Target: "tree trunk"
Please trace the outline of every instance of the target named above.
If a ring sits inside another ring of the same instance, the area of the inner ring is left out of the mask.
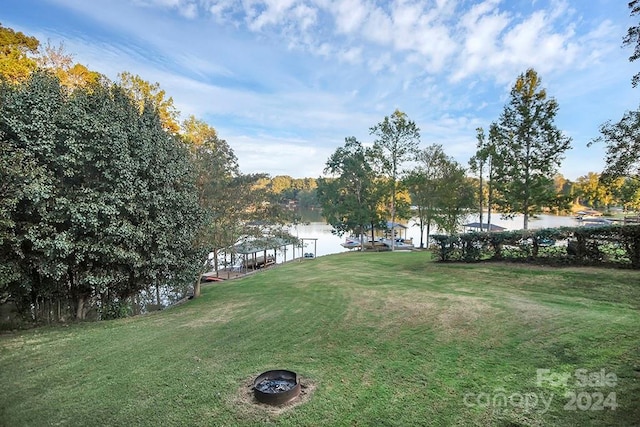
[[[395,170],[395,165],[394,167],[393,187],[392,191],[391,212],[391,226],[392,230],[391,237],[391,251],[395,251],[395,234],[394,236],[395,230],[395,203],[396,193]]]
[[[202,275],[204,272],[199,271],[196,280],[194,284],[194,290],[193,297],[196,298],[200,296],[201,292],[201,281]]]
[[[219,264],[218,266],[218,249],[216,248],[214,248],[213,255],[214,253],[214,258],[213,256],[214,262],[214,270],[216,274],[216,277],[220,277],[218,275]]]
[[[75,277],[72,271],[68,271],[68,280],[70,290],[72,295],[74,295],[75,303],[75,307],[76,311],[75,316],[77,320],[84,320],[86,314],[85,305],[88,297],[83,293],[75,281]]]
[[[374,230],[374,225],[375,224],[371,223],[371,239],[372,249],[375,249],[375,245]]]
[[[491,222],[492,200],[492,191],[493,175],[492,177],[493,166],[491,162],[489,165],[489,169],[488,174],[489,172],[488,183],[488,201],[487,205],[488,209],[487,218],[488,227],[488,231],[491,231]]]
[[[86,296],[82,295],[77,298],[76,313],[76,319],[79,320],[84,320],[86,315],[85,306],[87,298]]]
[[[480,230],[482,233],[483,229],[483,175],[483,169],[482,162],[480,162],[479,173],[479,214]],[[489,224],[488,226],[488,230],[490,228]]]
[[[526,139],[525,166],[525,175],[524,179],[525,183],[525,191],[523,205],[524,216],[523,229],[528,230],[529,211],[530,201],[530,194],[531,190],[530,188],[531,182],[530,178],[531,170],[531,138],[530,134],[527,134]]]

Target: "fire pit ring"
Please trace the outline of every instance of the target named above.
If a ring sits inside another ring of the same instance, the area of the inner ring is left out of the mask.
[[[294,399],[300,394],[301,388],[299,379],[296,373],[288,370],[270,370],[259,375],[254,381],[253,389],[255,398],[260,402],[272,405],[281,405]]]

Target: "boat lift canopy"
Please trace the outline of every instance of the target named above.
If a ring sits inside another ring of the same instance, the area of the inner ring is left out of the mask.
[[[476,222],[475,222],[462,225],[466,228],[470,229],[470,231],[503,231],[507,228],[492,224]]]

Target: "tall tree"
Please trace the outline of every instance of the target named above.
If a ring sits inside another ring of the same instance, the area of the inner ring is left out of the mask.
[[[182,137],[191,154],[192,162],[196,176],[196,184],[198,192],[198,201],[205,217],[203,225],[198,234],[198,245],[201,250],[201,257],[205,258],[213,251],[214,270],[218,272],[218,258],[219,252],[232,247],[237,236],[233,233],[239,220],[238,216],[244,210],[244,206],[238,206],[241,191],[238,187],[240,173],[235,154],[226,141],[219,139],[216,130],[203,121],[191,116],[182,123]],[[198,271],[194,287],[194,296],[198,297],[200,293],[200,277],[203,271]],[[244,197],[240,202],[248,200]]]
[[[605,180],[623,176],[640,177],[640,110],[635,111],[627,111],[619,122],[614,124],[609,121],[600,126],[600,131],[601,135],[590,142],[590,144],[604,142],[607,147],[606,151],[605,166],[602,176]]]
[[[640,178],[623,178],[623,182],[621,187],[617,191],[616,196],[624,208],[625,211],[640,211]]]
[[[15,215],[19,206],[26,200],[31,200],[46,197],[52,190],[48,184],[46,173],[37,163],[30,152],[14,145],[3,138],[0,142],[0,261],[0,294],[5,296],[15,290],[20,295],[13,300],[19,302],[28,289],[30,278],[24,268],[25,260],[15,255],[23,240],[23,233],[29,225],[28,218],[23,221]]]
[[[426,243],[428,248],[431,229],[439,212],[442,193],[443,179],[446,175],[451,159],[445,154],[441,145],[437,144],[433,144],[418,152],[416,159],[418,163],[416,167],[410,171],[405,179],[405,183],[409,190],[411,198],[411,202],[417,209],[418,225],[420,229],[420,247],[424,248],[424,234],[426,228]]]
[[[39,41],[34,37],[27,36],[21,32],[17,32],[9,28],[0,25],[0,79],[14,84],[25,81],[29,76],[37,67],[37,63],[34,58],[38,51]]]
[[[298,207],[301,209],[312,209],[317,207],[317,187],[310,190],[301,190],[297,193],[296,198],[297,196]]]
[[[331,178],[318,178],[317,183],[317,191],[319,203],[322,207],[324,216],[337,234],[341,235],[346,232],[352,232],[361,236],[361,247],[364,243],[363,236],[368,228],[371,232],[372,241],[374,229],[383,223],[384,217],[380,210],[384,189],[373,165],[375,157],[371,149],[365,149],[355,137],[345,138],[345,144],[334,152],[326,162],[325,173],[330,174]]]
[[[141,113],[144,108],[146,103],[149,102],[156,109],[161,121],[163,128],[168,132],[174,134],[178,133],[180,129],[178,119],[179,113],[174,105],[172,97],[167,97],[165,90],[161,89],[159,83],[150,83],[139,76],[126,72],[119,73],[119,83],[138,107]]]
[[[483,128],[476,128],[477,150],[475,155],[471,158],[469,162],[471,170],[478,174],[479,184],[479,192],[478,197],[480,230],[483,231],[484,199],[485,201],[484,186],[484,180],[485,166],[489,158],[486,148],[486,137]]]
[[[65,51],[64,44],[55,46],[48,42],[36,59],[39,67],[50,70],[57,76],[63,86],[72,92],[75,88],[82,87],[88,87],[97,85],[102,77],[102,74],[90,70],[83,65],[73,62],[73,56]]]
[[[293,188],[293,178],[287,175],[279,175],[272,178],[270,184],[271,190],[274,194],[278,194],[278,195],[283,193],[287,190]]]
[[[467,177],[465,168],[454,160],[450,158],[449,165],[441,178],[440,195],[438,202],[438,213],[435,218],[438,228],[449,234],[453,234],[458,232],[463,222],[472,210],[475,202],[474,191],[474,186],[471,180]]]
[[[384,173],[390,179],[391,191],[391,218],[392,228],[396,219],[397,207],[396,207],[398,188],[397,189],[398,180],[402,172],[400,168],[405,161],[412,159],[417,151],[420,140],[420,130],[415,123],[403,112],[396,110],[391,116],[385,116],[382,122],[370,128],[370,133],[376,137],[374,144],[380,154],[380,159]],[[394,245],[395,239],[392,239],[392,250],[394,250]]]
[[[594,143],[603,142],[607,145],[606,162],[605,169],[600,177],[605,181],[624,176],[635,177],[640,177],[640,107],[637,111],[626,111],[621,120],[615,124],[608,121],[600,126],[600,136],[589,142],[589,146]],[[627,33],[623,39],[623,46],[634,45],[634,51],[628,60],[632,62],[640,58],[640,24],[629,28]],[[631,0],[628,4],[632,16],[640,15],[640,0]],[[636,73],[632,78],[632,86],[636,87],[640,81],[640,73]]]
[[[190,151],[195,174],[198,193],[198,201],[205,217],[204,222],[198,233],[197,246],[203,260],[212,252],[213,270],[219,275],[219,259],[227,260],[227,255],[236,256],[234,250],[236,243],[246,238],[260,242],[264,247],[281,246],[275,242],[293,242],[293,238],[285,229],[287,225],[295,221],[291,212],[286,212],[277,204],[273,203],[273,196],[267,185],[260,185],[270,181],[265,174],[241,174],[234,151],[225,140],[219,138],[215,129],[203,121],[192,116],[183,122],[181,136]],[[194,296],[200,296],[200,278],[204,268],[210,268],[206,263],[199,263],[203,267],[198,272],[194,290]]]
[[[564,152],[570,148],[571,139],[563,134],[553,123],[559,107],[556,99],[547,97],[546,90],[540,87],[541,82],[535,70],[529,69],[518,77],[511,91],[509,103],[505,107],[495,128],[497,140],[495,150],[496,185],[501,195],[500,199],[496,201],[504,214],[511,215],[521,213],[524,217],[524,229],[528,229],[528,221],[530,216],[541,211],[543,207],[553,204],[555,198],[551,178],[556,172],[563,158]]]
[[[574,186],[572,182],[567,179],[560,173],[556,173],[553,178],[553,183],[554,191],[556,194],[556,204],[549,207],[552,212],[558,215],[571,212],[574,199]]]
[[[73,62],[73,56],[65,51],[64,45],[54,46],[49,42],[43,48],[37,39],[4,27],[0,26],[0,79],[13,83],[24,82],[38,68],[50,70],[58,77],[62,85],[70,90],[80,86],[96,85],[102,77],[99,73],[91,71],[84,66]]]
[[[640,58],[640,24],[629,28],[623,40],[623,46],[634,46],[634,53],[629,57],[629,61],[633,62]],[[631,11],[629,15],[634,16],[640,15],[640,0],[632,0],[627,4]],[[636,73],[632,78],[632,86],[635,88],[640,81],[640,73]]]
[[[466,170],[452,158],[445,154],[441,145],[433,144],[420,151],[416,157],[418,164],[407,176],[406,182],[410,190],[412,203],[416,206],[421,230],[421,242],[419,246],[423,247],[422,235],[426,226],[427,234],[427,247],[429,243],[431,224],[437,225],[439,230],[452,234],[458,231],[459,227],[467,216],[475,201],[474,190],[471,180],[466,177]]]
[[[137,191],[142,195],[139,209],[137,226],[142,230],[141,246],[136,248],[137,252],[143,255],[143,262],[135,274],[139,279],[135,283],[133,292],[129,296],[134,295],[140,287],[150,288],[170,285],[185,290],[192,284],[198,258],[198,252],[194,245],[197,231],[202,223],[203,217],[197,199],[196,175],[187,149],[179,139],[165,130],[162,118],[152,103],[147,103],[139,120],[141,137],[139,149],[133,154],[139,166],[137,170],[138,180],[144,186]]]
[[[571,195],[572,184],[571,181],[566,178],[560,173],[556,173],[554,176],[554,186],[557,193],[569,196]]]
[[[604,206],[609,197],[608,192],[604,185],[600,181],[599,174],[590,171],[588,174],[580,177],[576,180],[574,187],[581,202],[592,208],[598,208]]]
[[[185,147],[162,129],[154,108],[149,106],[140,113],[118,86],[98,86],[89,90],[77,89],[70,94],[51,73],[36,72],[22,85],[3,85],[0,94],[0,142],[32,162],[41,172],[41,184],[31,183],[32,190],[22,192],[12,211],[9,238],[2,241],[2,255],[15,267],[13,279],[5,283],[13,297],[36,319],[47,318],[56,304],[58,316],[71,311],[75,318],[82,319],[90,307],[96,308],[105,317],[121,314],[128,298],[156,283],[176,286],[190,275],[196,260],[191,249],[194,230],[198,229],[200,217],[196,200],[195,181]]]
[[[498,128],[495,122],[490,125],[488,142],[480,154],[486,158],[488,174],[487,193],[487,222],[490,232],[491,217],[494,204],[494,184],[496,172],[495,161],[495,149],[498,138]]]

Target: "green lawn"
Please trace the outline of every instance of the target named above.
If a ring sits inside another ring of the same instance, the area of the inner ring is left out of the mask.
[[[206,286],[201,298],[161,312],[123,320],[45,328],[0,336],[0,425],[11,426],[132,426],[332,425],[345,426],[543,426],[628,426],[640,424],[640,272],[584,268],[559,269],[505,264],[439,264],[430,261],[427,252],[397,253],[348,253],[289,263],[245,278]],[[279,409],[253,403],[249,384],[259,373],[271,369],[292,369],[302,376],[303,395],[296,404]],[[582,383],[578,373],[593,377]]]

